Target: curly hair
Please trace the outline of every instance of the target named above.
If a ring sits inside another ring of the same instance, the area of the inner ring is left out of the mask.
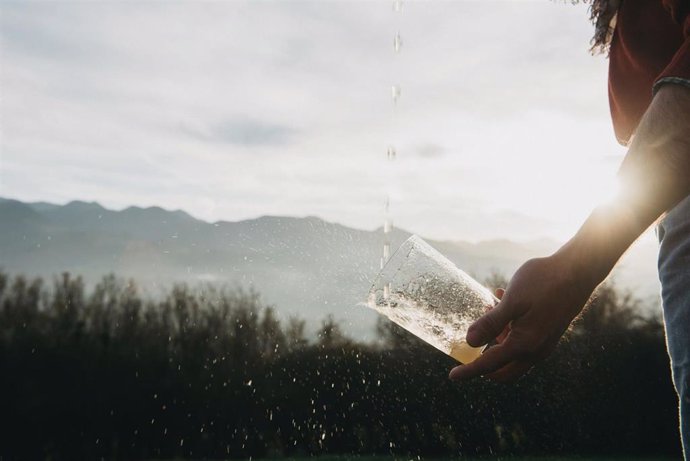
[[[596,54],[602,53],[608,54],[613,33],[616,21],[616,15],[620,7],[623,0],[570,0],[572,4],[582,3],[589,4],[590,18],[595,26],[595,32],[591,42],[591,53]],[[661,3],[671,16],[676,23],[681,24],[690,13],[690,1],[686,0],[660,0]]]
[[[590,3],[590,18],[595,27],[594,35],[591,41],[591,46],[590,51],[594,54],[608,54],[609,48],[615,25],[615,18],[620,6],[621,0],[583,0],[583,3]],[[579,3],[579,0],[574,0],[574,3]]]

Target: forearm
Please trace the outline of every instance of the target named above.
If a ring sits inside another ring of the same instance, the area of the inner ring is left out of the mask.
[[[613,203],[599,207],[590,216],[575,236],[551,257],[532,259],[521,266],[513,276],[500,302],[469,327],[466,338],[468,344],[477,347],[499,336],[508,325],[510,331],[503,341],[487,350],[475,361],[453,369],[450,375],[452,379],[462,380],[484,375],[497,380],[512,380],[524,374],[533,364],[547,356],[554,348],[572,320],[581,310],[594,289],[606,276],[631,243],[661,215],[690,193],[690,89],[666,85],[659,90],[643,119],[619,173],[622,184],[621,192]]]
[[[690,193],[690,89],[676,85],[664,85],[658,91],[640,124],[619,172],[621,190],[613,202],[601,205],[592,213],[575,236],[558,251],[557,255],[566,258],[574,270],[574,276],[584,283],[595,286],[605,278],[623,253],[652,223]]]

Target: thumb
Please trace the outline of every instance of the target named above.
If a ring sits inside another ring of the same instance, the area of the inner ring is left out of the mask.
[[[478,347],[489,343],[500,335],[511,320],[506,308],[500,303],[477,320],[469,327],[466,338],[467,343],[473,347]]]

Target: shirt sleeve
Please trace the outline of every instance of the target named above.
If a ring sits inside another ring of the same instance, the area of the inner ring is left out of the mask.
[[[684,41],[668,65],[656,79],[653,88],[654,94],[663,84],[677,84],[690,87],[690,16],[686,16],[683,21],[683,25]]]

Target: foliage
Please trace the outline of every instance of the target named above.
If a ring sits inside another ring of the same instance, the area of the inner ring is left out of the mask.
[[[292,318],[283,326],[272,307],[263,306],[257,293],[207,286],[195,288],[178,284],[157,302],[140,295],[135,283],[108,276],[87,293],[81,279],[64,274],[47,286],[40,280],[0,275],[0,459],[113,459],[267,457],[349,454],[360,455],[434,456],[566,453],[589,454],[678,454],[676,402],[670,381],[662,327],[658,320],[636,316],[636,300],[605,285],[551,359],[513,386],[480,381],[456,386],[445,377],[455,362],[393,325],[380,320],[377,329],[380,342],[362,345],[346,337],[332,317],[325,319],[314,342],[307,340],[304,321]]]

